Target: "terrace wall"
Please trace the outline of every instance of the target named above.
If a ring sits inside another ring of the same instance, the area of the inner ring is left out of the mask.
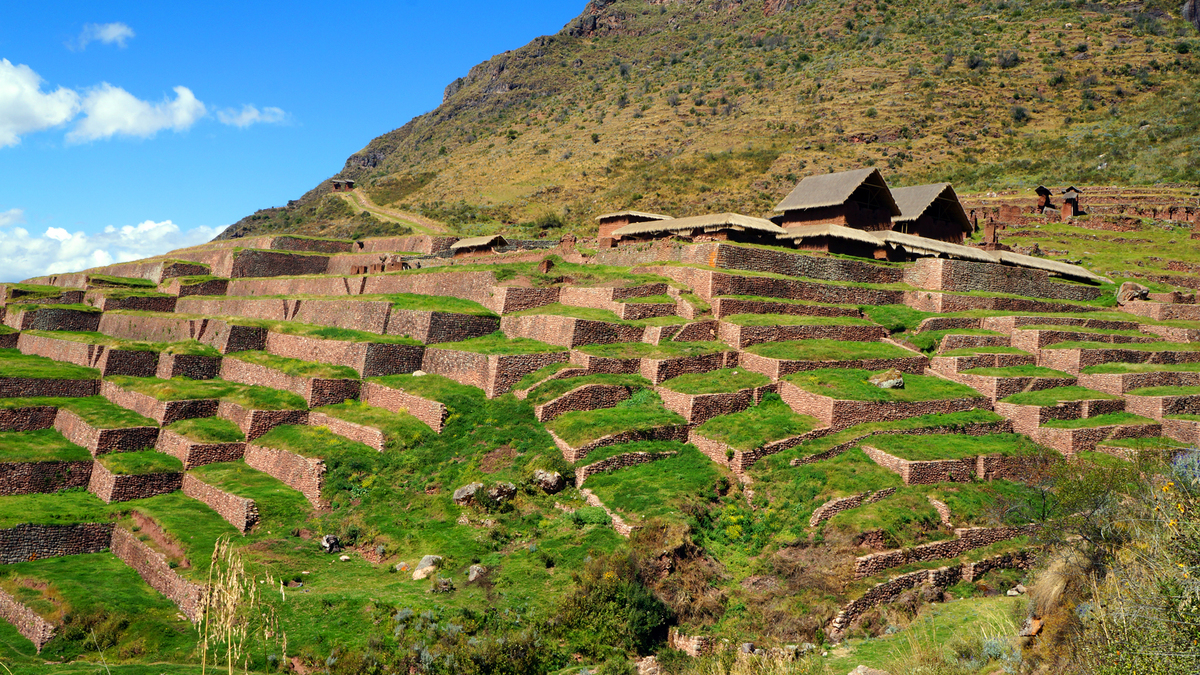
[[[689,434],[689,428],[685,425],[671,425],[644,430],[633,430],[602,437],[584,444],[577,448],[571,446],[552,432],[548,430],[557,447],[563,452],[564,459],[569,462],[574,463],[585,459],[588,454],[596,449],[638,441],[675,441],[686,442]]]
[[[706,299],[728,295],[743,295],[812,301],[831,304],[874,305],[901,304],[906,292],[835,285],[792,279],[736,275],[685,267],[646,268],[647,273],[659,274],[690,286],[695,294]]]
[[[1116,395],[1122,395],[1135,389],[1151,387],[1176,386],[1200,386],[1200,372],[1170,372],[1163,371],[1159,372],[1108,374],[1080,374],[1078,380],[1080,385],[1093,389]]]
[[[1048,271],[996,264],[937,258],[923,258],[914,262],[905,270],[903,280],[913,286],[924,289],[959,292],[982,291],[992,293],[1002,293],[1027,297],[1066,300],[1079,302],[1093,300],[1101,296],[1102,290],[1097,287],[1051,282]]]
[[[172,296],[139,296],[113,297],[105,296],[102,291],[89,291],[85,297],[85,302],[103,311],[127,310],[136,311],[163,312],[174,312],[177,297]]]
[[[247,532],[259,521],[259,513],[255,500],[239,497],[208,484],[189,474],[184,474],[181,490],[187,496],[204,503],[215,511],[228,522],[243,533]]]
[[[367,405],[382,408],[394,412],[406,412],[429,426],[434,432],[441,433],[449,413],[444,404],[377,383],[363,382],[362,399]]]
[[[1040,325],[1064,326],[1100,330],[1138,330],[1142,327],[1137,322],[1127,321],[1074,317],[1013,316],[997,316],[978,319],[980,328],[1010,334],[1015,330],[1025,326]]]
[[[596,384],[587,384],[569,391],[558,397],[534,408],[535,417],[541,422],[548,422],[568,412],[613,408],[622,401],[627,400],[632,395],[632,388],[627,386]]]
[[[489,309],[499,314],[504,314],[531,309],[559,302],[561,289],[556,287],[548,288],[530,288],[506,286],[492,288],[493,296],[482,303]]]
[[[175,603],[191,621],[198,621],[204,608],[206,590],[204,586],[185,580],[171,568],[165,556],[152,549],[127,530],[119,527],[112,530],[112,552],[139,574],[146,583]]]
[[[107,503],[120,502],[146,498],[179,490],[181,486],[183,474],[178,472],[131,475],[114,474],[98,462],[94,463],[88,487],[88,491]]]
[[[1200,362],[1200,351],[1152,351],[1112,348],[1112,349],[1051,349],[1043,349],[1038,355],[1039,365],[1078,374],[1082,368],[1115,362],[1164,364],[1192,363]]]
[[[1010,342],[1011,346],[1031,353],[1035,353],[1045,346],[1068,341],[1083,341],[1116,344],[1143,343],[1156,341],[1157,338],[1149,336],[1132,336],[1065,330],[1037,330],[1015,329],[1011,335]]]
[[[159,427],[135,427],[103,429],[93,426],[68,409],[60,408],[56,414],[54,428],[68,440],[87,449],[95,456],[112,452],[128,452],[152,448],[156,445]]]
[[[68,331],[96,331],[101,317],[101,312],[47,306],[34,309],[25,309],[17,311],[8,310],[3,318],[5,325],[17,330]]]
[[[689,424],[700,424],[714,417],[743,411],[752,406],[767,391],[775,391],[778,385],[769,385],[759,389],[748,388],[736,392],[709,394],[684,394],[661,387],[656,388],[665,408],[683,416]]]
[[[204,465],[221,462],[234,461],[243,457],[245,442],[219,443],[204,443],[196,442],[176,432],[164,429],[160,434],[155,450],[174,456],[182,462],[185,470]]]
[[[1086,419],[1105,414],[1126,411],[1126,401],[1119,399],[1092,399],[1094,400],[1062,401],[1053,406],[1023,405],[996,401],[994,411],[1012,421],[1014,430],[1018,433],[1033,436],[1037,428],[1052,420],[1067,420]]]
[[[427,348],[422,369],[427,372],[442,375],[466,385],[481,388],[490,399],[508,392],[523,376],[550,364],[565,361],[568,357],[568,352],[509,355],[488,355],[451,349]]]
[[[333,433],[353,441],[361,443],[382,452],[386,444],[386,437],[380,429],[351,422],[316,411],[311,411],[309,417],[309,426],[324,426]]]
[[[0,529],[0,564],[12,564],[49,558],[102,552],[111,546],[113,523],[79,523],[63,525],[33,524],[22,524],[6,529]]]
[[[203,355],[177,354],[164,352],[160,354],[155,376],[161,379],[171,379],[177,377],[185,377],[195,380],[204,380],[216,378],[220,370],[221,358]]]
[[[8,431],[15,432],[48,429],[52,427],[57,413],[57,408],[53,406],[28,406],[28,407],[0,409],[0,431]]]
[[[677,455],[677,452],[652,453],[640,452],[626,453],[609,458],[575,469],[576,487],[582,486],[588,477],[600,473],[604,473],[664,459]]]
[[[228,381],[257,386],[262,386],[292,392],[304,398],[310,407],[341,403],[349,399],[358,399],[362,381],[355,379],[337,379],[294,377],[269,367],[232,358],[223,360],[221,371],[221,378]]]
[[[22,332],[18,340],[18,348],[22,353],[40,356],[85,367],[96,368],[105,376],[114,375],[126,375],[138,377],[153,377],[158,367],[159,353],[152,351],[134,351],[115,349],[105,346],[30,334]]]
[[[603,344],[641,341],[647,330],[642,327],[556,315],[528,315],[524,316],[505,316],[498,326],[509,338],[525,338],[570,348],[590,344]]]
[[[1196,395],[1151,396],[1131,395],[1127,394],[1125,399],[1127,412],[1162,421],[1165,416],[1190,415],[1200,415],[1200,396]]]
[[[413,252],[427,255],[449,250],[451,245],[456,241],[457,237],[435,237],[428,235],[413,235],[409,236],[369,238],[356,242],[358,250],[365,253],[384,252]]]
[[[253,440],[267,433],[276,426],[285,425],[307,425],[309,410],[249,410],[235,403],[227,401],[221,401],[218,406],[218,416],[234,423],[245,435],[248,441]]]
[[[1070,312],[1074,313],[1099,311],[1103,308],[1087,305],[1080,305],[1020,298],[959,295],[944,292],[919,290],[903,292],[903,298],[898,302],[917,310],[936,313],[947,313],[977,310],[986,310],[1024,312]]]
[[[51,493],[70,488],[87,487],[90,481],[93,461],[81,461],[4,462],[0,462],[0,496],[7,496],[40,493]]]
[[[155,420],[161,425],[165,426],[184,419],[204,418],[216,415],[218,404],[216,399],[208,399],[161,401],[151,396],[122,388],[110,381],[104,381],[101,386],[101,395],[114,404]]]
[[[1074,429],[1043,427],[1036,431],[1035,441],[1059,451],[1069,458],[1080,452],[1094,450],[1097,445],[1104,441],[1161,436],[1162,428],[1160,424],[1147,424],[1115,425]]]
[[[323,274],[329,265],[329,257],[322,255],[300,254],[252,249],[245,249],[234,253],[229,274],[219,276],[240,277],[273,277]]]
[[[810,393],[788,382],[781,382],[779,392],[783,400],[797,413],[811,416],[832,427],[842,428],[865,423],[891,421],[924,415],[960,412],[975,409],[992,410],[992,402],[985,398],[967,398],[914,402],[880,402],[841,400]]]
[[[740,314],[777,314],[807,316],[862,318],[862,314],[856,307],[845,307],[822,305],[806,305],[783,302],[775,302],[751,300],[745,300],[733,298],[713,298],[711,304],[714,317],[718,319],[722,319],[728,316]]]
[[[322,459],[304,457],[288,451],[265,447],[249,443],[246,446],[244,459],[250,467],[268,474],[301,492],[317,510],[326,508],[326,503],[322,500],[321,495],[326,467]]]
[[[737,367],[739,356],[738,352],[729,351],[695,356],[688,356],[659,359],[647,358],[641,359],[639,369],[641,375],[656,385],[672,378],[687,374],[703,373],[726,368]]]
[[[866,492],[848,497],[833,499],[814,510],[809,522],[809,526],[813,527],[833,517],[843,511],[852,509],[865,504],[871,504],[887,498],[895,494],[898,488],[887,488],[882,490]]]
[[[44,645],[54,637],[56,627],[2,589],[0,589],[0,618],[14,626],[21,635],[32,642],[39,654]]]
[[[880,340],[889,335],[888,331],[880,326],[798,325],[756,326],[744,326],[723,321],[719,322],[718,336],[720,340],[739,350],[759,343],[812,339],[872,342]]]
[[[494,317],[431,311],[421,311],[393,309],[384,332],[389,335],[407,335],[427,344],[436,344],[450,342],[457,342],[494,333],[500,328],[500,318]]]
[[[912,374],[923,374],[930,360],[923,355],[916,353],[911,357],[888,359],[867,359],[840,361],[809,361],[778,359],[762,356],[744,351],[739,357],[739,365],[749,370],[763,374],[773,379],[779,379],[795,373],[827,368],[858,369],[873,371],[895,369]]]
[[[976,528],[960,528],[955,530],[955,539],[933,542],[906,549],[899,549],[866,555],[856,559],[854,569],[854,578],[859,579],[876,575],[888,569],[905,565],[957,557],[971,550],[984,547],[1007,540],[1036,533],[1039,528],[1037,524],[1016,527]]]
[[[1043,460],[1036,456],[1019,456],[985,455],[955,459],[915,461],[906,460],[869,445],[861,445],[862,451],[878,465],[898,474],[906,485],[933,484],[944,482],[970,482],[974,480],[995,480],[999,479],[1016,480],[1035,475]]]
[[[268,332],[264,349],[269,353],[284,357],[350,367],[357,371],[362,377],[369,377],[408,373],[421,369],[424,352],[424,346],[383,343],[354,342],[293,335],[282,333]]]
[[[258,327],[234,325],[218,319],[136,315],[105,313],[100,322],[99,332],[118,338],[154,342],[172,342],[195,340],[213,347],[222,353],[263,349],[267,329]],[[204,299],[186,299],[193,310],[204,309],[207,305]],[[218,305],[213,305],[217,310],[222,308]]]

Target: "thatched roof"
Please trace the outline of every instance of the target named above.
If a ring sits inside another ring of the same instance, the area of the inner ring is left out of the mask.
[[[461,239],[451,245],[450,250],[457,250],[490,246],[505,246],[509,243],[500,235],[491,235],[487,236],[474,237]]]
[[[596,217],[596,221],[600,221],[625,217],[633,219],[648,220],[663,220],[672,219],[672,216],[648,213],[630,210],[624,210],[616,212],[605,214]]]
[[[992,253],[979,249],[918,236],[891,231],[887,231],[878,233],[879,238],[888,245],[894,248],[901,248],[908,252],[919,255],[946,256],[946,257],[988,263],[1000,263],[999,259]]]
[[[1103,283],[1110,282],[1107,278],[1097,275],[1082,267],[1049,259],[1019,254],[1007,251],[997,251],[1000,261],[1006,264],[1044,270],[1065,277]]]
[[[1035,188],[1035,193],[1041,196],[1049,196],[1053,193],[1050,189],[1042,185],[1040,185]]]
[[[853,241],[860,243],[882,247],[883,243],[874,233],[832,224],[821,224],[823,225],[800,226],[787,228],[785,234],[778,235],[777,239],[799,241],[824,237]]]
[[[779,235],[787,233],[784,229],[768,220],[732,213],[721,213],[629,224],[614,231],[614,235],[625,236],[666,232],[683,233],[698,229],[708,232],[718,231],[724,229],[747,230]]]
[[[862,186],[868,185],[879,189],[893,215],[899,215],[899,210],[891,196],[887,185],[881,173],[876,169],[868,168],[836,173],[816,175],[804,178],[775,208],[775,212],[810,209],[842,205]]]
[[[949,183],[937,183],[933,184],[891,189],[891,194],[901,213],[891,219],[896,223],[915,221],[936,204],[944,209],[947,214],[967,232],[973,231],[972,225],[955,192]]]

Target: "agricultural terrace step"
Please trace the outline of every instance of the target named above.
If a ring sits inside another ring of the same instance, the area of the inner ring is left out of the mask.
[[[809,527],[814,527],[843,511],[855,508],[862,505],[875,503],[896,494],[897,488],[887,488],[876,491],[871,491],[846,497],[833,499],[814,510],[809,522]]]
[[[943,336],[937,348],[938,352],[943,352],[965,348],[1003,347],[1010,346],[1010,337],[1005,335],[980,335],[958,334],[948,334]]]
[[[1189,320],[1193,321],[1200,320],[1200,305],[1166,304],[1162,303],[1139,301],[1132,301],[1116,308],[1120,311],[1160,321],[1177,320]]]
[[[1133,336],[1065,330],[1027,329],[1018,328],[1011,333],[1011,346],[1032,353],[1036,353],[1044,347],[1062,342],[1077,341],[1084,341],[1114,344],[1126,344],[1155,342],[1161,340],[1155,336]]]
[[[70,379],[7,377],[0,377],[0,398],[66,397],[75,398],[89,397],[99,394],[101,379],[84,379],[76,380]]]
[[[836,428],[822,427],[806,433],[765,443],[759,447],[751,450],[739,450],[723,442],[704,437],[696,428],[689,430],[688,442],[694,445],[700,452],[719,465],[728,467],[742,481],[748,481],[747,471],[762,458],[791,449],[811,440],[816,440],[836,432]]]
[[[578,447],[573,447],[555,434],[552,430],[546,429],[567,462],[576,463],[586,458],[588,454],[600,448],[640,441],[674,441],[687,442],[690,428],[686,425],[668,425],[649,429],[625,431],[603,437],[588,442]]]
[[[51,493],[70,488],[86,488],[90,481],[93,460],[77,461],[31,461],[13,462],[0,459],[0,496],[5,496],[41,493]]]
[[[584,345],[642,341],[648,329],[643,327],[550,314],[535,314],[519,316],[506,316],[501,319],[499,328],[507,337],[533,339],[552,344],[570,348]]]
[[[158,291],[179,297],[194,296],[218,296],[227,294],[229,279],[221,278],[207,279],[203,281],[187,282],[179,278],[173,278],[159,284]]]
[[[1079,373],[1083,368],[1117,362],[1132,363],[1167,364],[1200,363],[1200,350],[1192,351],[1169,350],[1163,351],[1151,351],[1143,349],[1124,349],[1114,348],[1049,348],[1041,350],[1038,354],[1038,362],[1040,366],[1071,373]]]
[[[1035,365],[1036,361],[1034,356],[1027,354],[980,353],[968,356],[935,356],[930,359],[929,365],[931,369],[945,373],[955,373],[978,368],[997,368]]]
[[[1104,308],[1060,302],[1043,301],[1021,298],[962,295],[941,292],[920,290],[903,292],[903,299],[894,304],[904,304],[916,310],[940,314],[978,310],[985,310],[1015,312],[1064,313],[1079,313],[1100,311]]]
[[[215,443],[207,443],[194,441],[172,430],[164,429],[160,434],[155,449],[160,452],[174,456],[182,462],[185,470],[204,465],[241,459],[244,453],[245,442]]]
[[[1025,405],[996,401],[994,411],[1012,422],[1013,429],[1018,433],[1033,437],[1038,429],[1047,422],[1054,420],[1067,420],[1088,419],[1102,415],[1126,411],[1126,402],[1121,399],[1089,399],[1087,400],[1061,401],[1052,406]]]
[[[695,294],[707,300],[720,296],[750,296],[796,300],[805,300],[828,304],[869,305],[882,305],[903,304],[905,290],[885,290],[770,277],[738,275],[686,267],[647,267],[638,271],[667,277],[692,288]]]
[[[682,324],[675,324],[660,326],[647,326],[641,341],[654,345],[660,345],[666,342],[674,341],[683,342],[708,342],[717,341],[718,323],[715,319]]]
[[[1025,326],[1033,326],[1038,325],[1072,327],[1095,330],[1138,330],[1142,327],[1138,322],[1104,319],[1095,319],[1079,317],[1041,316],[1025,316],[1015,315],[1011,316],[985,317],[976,320],[979,328],[1010,334],[1014,331]]]
[[[380,452],[384,450],[386,443],[386,436],[381,429],[367,425],[360,424],[341,419],[322,412],[312,411],[309,416],[309,426],[326,427],[333,433],[349,440],[364,444]]]
[[[309,410],[251,410],[230,401],[220,401],[217,416],[234,423],[243,433],[248,441],[254,440],[270,431],[277,426],[286,425],[306,425],[308,422]]]
[[[36,308],[23,308],[7,307],[3,317],[4,324],[16,330],[37,330],[96,331],[101,318],[101,311],[76,309],[68,307],[47,306]]]
[[[1195,446],[1200,444],[1200,420],[1184,419],[1175,419],[1167,418],[1162,420],[1162,425],[1163,435],[1177,441]]]
[[[725,321],[719,321],[718,339],[739,350],[759,343],[812,339],[867,342],[882,340],[890,334],[886,329],[877,325],[864,326],[852,325],[795,325],[753,326],[739,325]]]
[[[135,311],[168,312],[174,312],[177,300],[175,296],[145,295],[109,296],[105,291],[88,291],[85,297],[85,303],[102,311],[130,310]]]
[[[186,496],[204,503],[242,533],[248,532],[259,520],[259,512],[256,501],[229,493],[209,484],[190,474],[185,474],[182,479],[181,490]]]
[[[369,406],[385,409],[395,413],[406,412],[427,425],[436,433],[441,433],[449,413],[444,404],[409,393],[402,389],[389,387],[375,382],[364,382],[362,388],[362,401]]]
[[[145,279],[157,283],[175,277],[195,276],[209,274],[210,270],[207,266],[180,259],[155,259],[111,265],[94,269],[87,273],[74,273],[34,278],[24,283],[41,283],[65,287],[85,287],[89,275],[98,275]],[[185,254],[184,250],[175,253]]]
[[[364,276],[260,279],[233,279],[228,285],[227,296],[292,296],[296,295],[339,296],[407,294],[456,297],[489,306],[496,283],[495,273],[488,271],[474,272],[429,272]]]
[[[100,322],[98,332],[116,338],[149,342],[175,342],[194,340],[213,347],[224,354],[240,351],[260,350],[264,347],[267,330],[261,327],[231,324],[223,320],[206,318],[188,318],[168,315],[158,316],[139,314],[105,313]]]
[[[56,626],[44,619],[4,590],[0,588],[0,619],[6,621],[17,629],[18,633],[33,643],[39,654],[44,646],[55,636]]]
[[[672,457],[677,455],[676,450],[657,453],[636,452],[630,453],[625,453],[604,459],[575,469],[575,484],[577,488],[582,486],[588,477],[600,473],[606,473],[629,467]]]
[[[661,386],[655,388],[665,408],[681,415],[690,425],[700,424],[714,417],[739,412],[748,408],[760,401],[765,394],[777,392],[779,385],[774,383],[765,386],[744,389],[734,392],[722,393],[688,394],[676,392]]]
[[[180,420],[211,417],[217,415],[218,399],[201,399],[161,401],[152,396],[124,388],[110,381],[104,381],[101,386],[100,394],[115,405],[132,410],[144,416],[155,420],[162,426],[168,425]]]
[[[420,345],[410,345],[386,343],[360,342],[302,336],[268,331],[264,348],[269,353],[283,357],[349,367],[355,370],[362,377],[369,377],[411,373],[421,368],[425,347]]]
[[[749,352],[742,352],[739,358],[739,365],[751,371],[757,372],[776,380],[800,372],[824,369],[856,369],[874,371],[894,369],[911,374],[923,374],[931,361],[915,351],[911,357],[895,358],[881,358],[835,361],[821,361],[782,359],[763,356]]]
[[[97,460],[94,465],[88,486],[88,490],[107,503],[130,501],[178,491],[181,487],[183,474],[179,472],[151,473],[131,475],[115,474]]]
[[[1118,425],[1078,428],[1060,428],[1042,427],[1037,430],[1034,439],[1040,444],[1057,450],[1066,456],[1071,457],[1080,452],[1095,450],[1097,445],[1105,441],[1138,438],[1158,437],[1162,435],[1162,424],[1149,424]]]
[[[445,376],[462,384],[481,388],[489,399],[506,393],[527,374],[534,372],[547,365],[567,360],[569,354],[565,351],[558,352],[507,355],[485,354],[444,348],[430,347],[425,350],[422,371]]]
[[[860,579],[873,576],[887,569],[912,564],[959,557],[969,551],[1019,537],[1035,534],[1040,526],[1034,524],[1017,527],[976,528],[960,528],[955,530],[955,539],[933,542],[906,549],[899,549],[861,556],[855,560],[854,571],[854,579]]]
[[[1185,372],[1154,371],[1137,373],[1101,373],[1095,374],[1081,373],[1078,377],[1079,385],[1114,395],[1123,395],[1132,390],[1150,387],[1177,386],[1200,386],[1200,372]]]
[[[1077,381],[1075,377],[1037,376],[1024,376],[1020,375],[1006,376],[983,375],[964,372],[949,372],[930,369],[928,373],[971,387],[994,401],[1019,393],[1029,391],[1036,391],[1076,385]]]
[[[32,334],[23,331],[18,340],[18,349],[24,354],[36,355],[55,360],[100,370],[102,375],[124,375],[144,377],[152,377],[157,373],[160,354],[156,351],[147,351],[118,349],[107,346]]]
[[[1156,335],[1161,339],[1172,342],[1185,343],[1200,342],[1200,329],[1179,327],[1162,325],[1145,325],[1140,328],[1144,332]]]
[[[906,485],[933,484],[944,482],[971,482],[975,480],[1007,480],[1024,481],[1037,474],[1043,463],[1040,457],[1030,456],[981,455],[956,459],[913,461],[902,459],[868,444],[859,446],[869,458],[881,467],[898,474]]]
[[[992,293],[1001,293],[1031,298],[1042,298],[1082,302],[1094,300],[1102,296],[1104,291],[1099,287],[1062,283],[1051,280],[1049,271],[991,263],[937,258],[922,258],[906,267],[903,280],[916,288],[938,291],[961,292],[982,291]]]
[[[302,493],[316,510],[327,509],[327,504],[322,500],[321,495],[326,467],[323,459],[306,457],[284,450],[247,443],[244,459],[249,467],[268,474]]]
[[[115,452],[132,452],[152,448],[156,445],[159,431],[159,427],[141,426],[118,428],[99,428],[90,424],[74,412],[65,408],[60,408],[55,416],[54,429],[71,442],[87,449],[94,456]]]
[[[164,555],[154,550],[123,527],[117,527],[112,530],[111,552],[136,571],[146,583],[176,604],[191,621],[198,621],[202,614],[206,590],[204,586],[185,580],[172,568]]]
[[[897,401],[864,401],[839,399],[810,392],[784,380],[780,385],[780,395],[794,412],[816,418],[827,426],[839,429],[865,423],[891,421],[932,414],[941,414],[966,411],[975,409],[992,410],[992,401],[988,398],[959,398],[911,402]]]
[[[569,391],[543,404],[535,406],[534,411],[535,417],[542,423],[548,422],[567,412],[612,408],[632,395],[633,387],[620,385],[586,384]]]
[[[863,318],[862,312],[855,307],[810,304],[799,304],[791,302],[779,302],[719,297],[712,299],[711,305],[714,318],[719,319],[740,314],[778,314],[794,316],[809,316]]]
[[[1128,393],[1125,396],[1125,410],[1130,413],[1161,421],[1167,416],[1200,415],[1200,394],[1152,395],[1139,395]]]
[[[41,524],[23,524],[0,530],[0,564],[8,565],[40,559],[102,552],[111,546],[113,523],[78,523],[61,525]]]
[[[358,399],[362,382],[357,379],[311,377],[293,376],[271,367],[234,358],[225,358],[222,364],[220,375],[222,380],[255,386],[262,386],[291,392],[303,397],[310,407],[341,403],[348,399]]]
[[[739,353],[734,351],[721,352],[692,356],[683,356],[663,358],[638,357],[624,358],[594,356],[578,350],[571,350],[570,355],[570,362],[580,366],[592,374],[602,373],[619,374],[640,374],[654,384],[659,384],[668,379],[690,373],[702,373],[737,366],[739,362]]]
[[[25,302],[43,304],[77,304],[82,303],[85,293],[84,289],[62,289],[51,295],[24,288],[14,284],[0,284],[0,298],[3,302],[16,303]]]
[[[36,405],[18,408],[0,408],[0,431],[11,432],[18,432],[48,429],[53,427],[57,412],[57,407],[46,405]]]

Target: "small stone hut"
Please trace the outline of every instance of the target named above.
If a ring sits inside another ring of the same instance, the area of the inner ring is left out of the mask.
[[[355,186],[355,181],[348,179],[333,179],[331,181],[334,192],[349,192],[353,190]]]
[[[933,184],[893,189],[891,194],[901,214],[892,218],[892,231],[957,244],[961,244],[969,233],[973,231],[973,226],[950,183]]]
[[[1082,192],[1077,188],[1070,186],[1063,191],[1063,200],[1062,215],[1064,219],[1084,214],[1079,202]]]
[[[693,242],[714,241],[730,241],[748,243],[776,244],[777,236],[786,234],[785,230],[768,220],[734,213],[722,213],[670,219],[649,221],[630,224],[613,231],[613,235],[619,245],[677,237]]]
[[[781,214],[771,219],[784,228],[830,224],[866,231],[891,230],[893,218],[902,215],[882,174],[876,169],[860,169],[851,171],[805,177],[773,210]]]
[[[489,235],[462,239],[449,246],[454,258],[475,257],[491,255],[498,253],[497,249],[508,246],[508,243],[502,235]]]
[[[629,210],[625,210],[612,213],[604,214],[596,218],[599,224],[598,238],[612,240],[614,231],[627,225],[655,221],[669,220],[673,218],[667,215],[655,214]]]

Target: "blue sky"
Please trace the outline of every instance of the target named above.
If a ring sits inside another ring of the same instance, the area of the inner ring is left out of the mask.
[[[372,139],[439,105],[445,85],[491,55],[521,46],[538,35],[555,33],[583,9],[585,0],[528,0],[517,4],[461,0],[451,5],[422,2],[355,3],[305,2],[104,3],[10,2],[0,18],[0,282],[143,257],[211,238],[224,227],[259,208],[282,205],[341,169],[346,158]]]

